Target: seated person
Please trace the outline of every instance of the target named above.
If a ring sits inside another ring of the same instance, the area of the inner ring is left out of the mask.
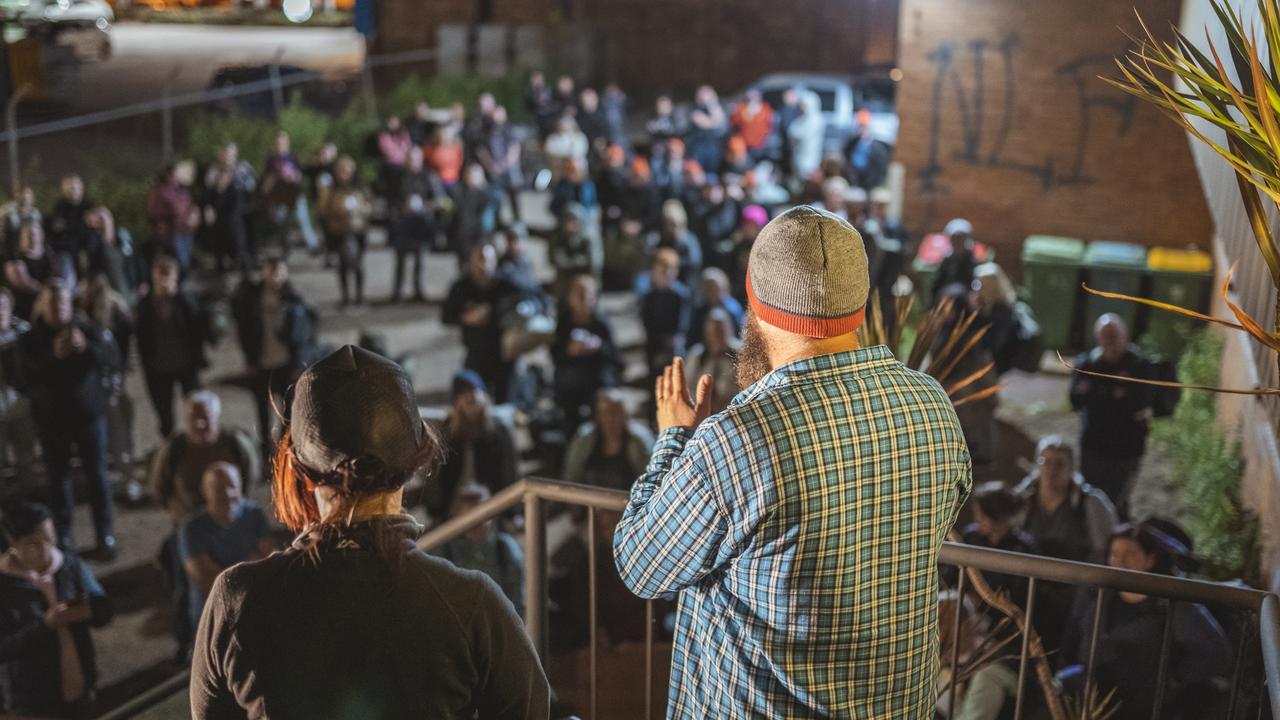
[[[1025,502],[1026,508],[1021,527],[1037,546],[1040,554],[1068,560],[1100,563],[1105,561],[1111,533],[1117,524],[1116,512],[1106,494],[1090,486],[1074,468],[1074,448],[1059,436],[1047,436],[1040,441],[1037,448],[1037,468],[1022,481],[1015,491]]]
[[[737,377],[736,358],[742,343],[735,334],[734,322],[730,314],[722,308],[716,308],[704,317],[702,333],[703,341],[690,349],[685,364],[686,381],[693,383],[690,387],[696,387],[701,375],[708,374],[713,378],[710,412],[717,413],[726,409],[740,389]]]
[[[703,342],[703,328],[707,315],[717,309],[722,309],[730,315],[733,323],[732,330],[733,337],[740,337],[745,319],[744,307],[730,293],[730,282],[727,274],[719,268],[712,267],[702,270],[700,289],[701,295],[692,313],[689,334],[687,341],[690,346]]]
[[[202,491],[205,507],[185,522],[179,531],[179,555],[192,587],[189,597],[189,618],[192,628],[197,626],[206,600],[218,575],[224,570],[240,562],[264,558],[276,549],[265,512],[254,501],[242,497],[240,472],[233,464],[218,462],[209,466],[203,474]]]
[[[593,421],[582,425],[568,447],[564,464],[563,478],[566,482],[592,485],[612,489],[629,491],[635,479],[639,477],[648,463],[655,438],[643,424],[629,419],[618,391],[606,389],[598,392],[595,399]]]
[[[550,349],[554,367],[555,401],[564,414],[567,429],[571,435],[591,412],[590,407],[600,389],[619,385],[622,363],[614,343],[612,329],[607,319],[598,307],[598,292],[596,280],[586,275],[579,275],[572,281],[567,300],[558,316],[555,337]]]
[[[1095,684],[1101,698],[1114,689],[1119,708],[1115,720],[1147,719],[1153,715],[1167,605],[1157,599],[1134,593],[1104,591],[1102,617],[1093,656]],[[1173,623],[1160,717],[1181,720],[1214,717],[1213,709],[1220,700],[1232,668],[1231,648],[1221,627],[1202,604],[1179,602],[1172,605]],[[1116,568],[1167,575],[1172,574],[1184,547],[1151,523],[1128,524],[1115,529],[1110,542],[1108,564]],[[1085,666],[1089,661],[1096,597],[1093,588],[1080,587],[1062,640],[1063,671],[1058,674],[1068,691],[1084,684]]]
[[[202,481],[205,470],[214,462],[226,462],[236,466],[243,482],[251,486],[260,481],[261,459],[250,437],[241,430],[223,426],[221,422],[221,399],[211,390],[197,390],[187,396],[185,404],[184,430],[163,441],[153,456],[149,471],[152,490],[157,503],[168,510],[175,525],[184,521],[203,506]]]
[[[1034,543],[1029,537],[1014,527],[1013,523],[1021,509],[1020,499],[998,480],[975,487],[972,497],[975,521],[965,528],[961,538],[965,544],[1027,554],[1034,551]],[[985,664],[973,674],[957,707],[956,720],[997,720],[1007,704],[1010,708],[1017,691],[1018,661],[1015,655],[1011,660],[996,660]],[[1027,578],[983,571],[982,577],[995,595],[1005,594],[1015,604],[1025,610],[1028,586]],[[987,607],[985,614],[987,621],[983,623],[987,630],[993,630],[1006,615],[998,609]],[[955,567],[943,567],[944,577],[952,584],[957,580]],[[998,636],[1005,637],[1011,631],[1001,630]],[[1035,688],[1027,687],[1026,691],[1033,692]]]
[[[475,527],[463,535],[441,546],[432,553],[448,560],[459,568],[483,572],[496,582],[510,601],[519,615],[524,615],[524,556],[520,546],[512,536],[500,529],[490,520]],[[469,484],[458,489],[452,509],[452,516],[456,517],[490,499],[492,494],[483,485]]]
[[[492,415],[486,383],[475,372],[463,369],[453,377],[451,393],[452,403],[449,415],[443,424],[442,433],[446,448],[444,460],[426,493],[425,504],[429,514],[438,520],[447,517],[458,489],[471,484],[481,484],[495,493],[519,479],[518,455],[511,432],[505,424]]]
[[[0,711],[21,716],[58,717],[92,717],[91,699],[97,677],[94,644],[90,629],[108,624],[113,614],[112,604],[92,571],[75,554],[58,549],[50,510],[42,505],[24,502],[6,508],[0,523],[9,548],[0,558],[0,688],[7,690],[7,697],[0,697]]]
[[[974,513],[974,521],[963,530],[962,539],[964,543],[976,546],[1022,553],[1035,553],[1035,541],[1028,535],[1013,525],[1022,509],[1021,499],[997,480],[979,485],[975,488],[971,497]],[[994,592],[1007,592],[1015,603],[1025,606],[1026,578],[1008,576],[996,573],[984,572],[984,578]]]
[[[177,548],[177,529],[191,516],[203,507],[202,479],[206,469],[215,462],[228,462],[236,467],[243,482],[251,485],[260,479],[261,457],[253,439],[242,430],[222,426],[221,421],[221,399],[211,390],[198,390],[188,395],[184,404],[184,428],[163,441],[152,457],[149,470],[150,487],[157,503],[168,511],[174,532],[163,542],[160,558],[171,595],[174,619],[173,630],[178,645],[176,657],[185,662],[196,627],[188,622],[192,591]]]

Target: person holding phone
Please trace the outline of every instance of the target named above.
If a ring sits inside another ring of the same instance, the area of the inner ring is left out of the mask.
[[[52,515],[46,506],[22,501],[4,509],[0,524],[10,548],[0,556],[0,686],[7,687],[11,696],[0,699],[0,711],[21,716],[70,718],[92,717],[92,698],[97,671],[91,627],[100,627],[110,622],[114,607],[89,567],[72,552],[58,549]]]

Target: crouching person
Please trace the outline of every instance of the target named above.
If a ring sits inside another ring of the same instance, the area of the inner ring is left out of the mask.
[[[266,513],[255,502],[242,496],[242,482],[240,473],[236,466],[226,462],[216,462],[205,470],[202,480],[203,509],[195,513],[183,524],[178,533],[178,553],[190,586],[187,611],[191,628],[196,627],[206,599],[218,575],[227,568],[241,562],[264,558],[275,549]]]
[[[21,716],[71,718],[92,717],[92,699],[97,670],[90,628],[104,626],[112,618],[112,605],[92,571],[73,552],[59,550],[51,512],[42,505],[23,502],[6,509],[0,524],[10,548],[0,558],[0,685],[8,690],[0,711]]]
[[[479,572],[458,569],[415,548],[413,541],[423,529],[402,507],[403,486],[420,472],[433,470],[442,453],[442,443],[420,418],[410,379],[395,363],[362,349],[347,345],[309,368],[296,383],[288,424],[277,449],[273,494],[277,517],[299,534],[291,548],[259,561],[239,564],[222,573],[214,583],[197,630],[191,681],[192,716],[197,719],[242,717],[481,718],[548,718],[549,687],[537,656],[513,608],[494,582]]]

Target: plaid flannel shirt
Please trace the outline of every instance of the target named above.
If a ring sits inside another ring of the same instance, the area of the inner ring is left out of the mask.
[[[937,664],[937,552],[972,484],[970,457],[951,402],[935,380],[901,366],[885,347],[875,347],[799,360],[776,370],[735,398],[727,410],[705,421],[693,433],[677,428],[661,434],[645,474],[636,482],[615,535],[615,560],[622,579],[638,596],[649,598],[680,591],[666,717],[693,720],[744,718],[842,718],[910,720],[932,718]]]

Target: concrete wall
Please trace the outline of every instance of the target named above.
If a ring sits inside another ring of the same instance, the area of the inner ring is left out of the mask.
[[[1113,58],[1125,51],[1128,42],[1120,28],[1135,31],[1134,4],[1151,27],[1165,27],[1179,16],[1180,0],[1077,0],[1069,3],[1046,0],[903,0],[900,25],[900,65],[904,73],[898,101],[901,123],[898,159],[906,166],[905,220],[920,232],[937,231],[952,216],[973,220],[978,238],[996,244],[1001,260],[1016,271],[1023,238],[1040,233],[1168,246],[1208,245],[1213,225],[1197,180],[1187,137],[1155,110],[1105,85],[1096,76],[1116,74]]]

